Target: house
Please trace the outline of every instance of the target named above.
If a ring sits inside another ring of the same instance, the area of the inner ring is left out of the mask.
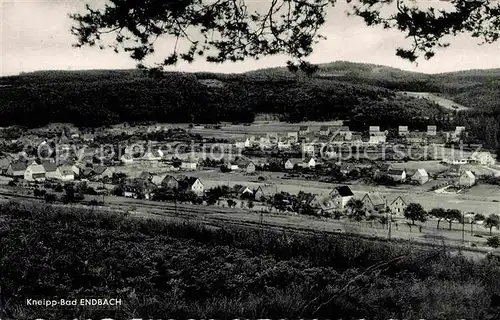
[[[484,165],[491,165],[495,164],[495,159],[491,154],[490,152],[476,152],[471,156],[471,160],[472,159],[478,163]]]
[[[404,182],[406,179],[406,170],[404,169],[396,169],[392,168],[387,171],[387,175],[397,182]]]
[[[330,128],[327,126],[321,126],[319,130],[319,135],[324,136],[328,136],[330,133]]]
[[[287,136],[293,143],[297,143],[298,141],[298,133],[296,132],[289,132],[288,131]]]
[[[285,169],[290,170],[294,169],[296,167],[294,166],[298,166],[302,165],[302,160],[300,159],[288,159],[285,163]]]
[[[256,171],[256,167],[254,162],[250,160],[244,159],[239,159],[237,162],[237,167],[242,170],[245,170],[247,174],[248,173],[252,173]]]
[[[334,211],[339,209],[336,205],[335,201],[328,195],[327,195],[318,194],[313,196],[313,197],[309,202],[310,207],[318,214],[324,215],[324,214],[333,212]]]
[[[61,166],[57,168],[55,178],[62,181],[73,181],[75,178],[74,173],[71,166]]]
[[[298,134],[301,135],[307,135],[305,134],[309,133],[309,127],[307,126],[300,126]]]
[[[273,196],[277,193],[277,189],[276,185],[268,184],[264,185],[261,185],[256,189],[254,193],[255,197],[255,200],[260,201],[262,201]]]
[[[163,157],[163,152],[160,150],[157,149],[153,150],[148,150],[144,155],[142,158],[143,160],[150,161],[160,161]]]
[[[460,175],[458,183],[460,186],[469,187],[475,184],[476,177],[475,176],[472,172],[467,170],[468,171],[465,171]]]
[[[341,209],[345,209],[348,202],[354,196],[351,190],[348,186],[339,186],[335,188],[329,193],[329,195],[333,201],[336,208]]]
[[[452,164],[449,168],[447,172],[447,175],[451,177],[457,177],[461,176],[462,170],[462,168],[460,164]]]
[[[133,159],[133,157],[129,154],[123,154],[125,155],[121,156],[120,161],[124,164],[130,164],[134,162]]]
[[[399,196],[398,196],[389,204],[389,208],[392,214],[402,216],[404,212],[404,209],[407,207],[408,203],[403,197]]]
[[[341,135],[345,135],[343,136],[350,134],[351,134],[351,132],[349,126],[341,126],[338,131],[338,133]]]
[[[358,134],[351,134],[351,138],[350,141],[351,145],[358,145],[362,144],[362,135]],[[346,137],[347,139],[347,134]]]
[[[400,136],[404,136],[408,135],[409,131],[408,130],[408,126],[399,126],[398,129],[398,135]]]
[[[198,163],[196,161],[187,159],[189,160],[182,161],[181,164],[181,169],[191,171],[196,170],[197,168]]]
[[[429,176],[425,169],[421,168],[420,168],[412,175],[411,180],[411,181],[415,181],[420,184],[424,184],[429,181]]]
[[[301,149],[302,147],[302,153],[304,153],[309,154],[314,153],[315,149],[315,148],[313,144],[302,144]]]
[[[85,134],[82,136],[82,140],[86,142],[93,142],[94,140],[94,135],[92,134]]]
[[[279,140],[278,143],[278,149],[281,150],[287,150],[291,149],[291,141],[287,140]]]
[[[427,135],[430,136],[435,136],[437,133],[437,126],[433,125],[429,125],[431,126],[427,126]]]
[[[227,169],[232,171],[239,170],[239,167],[237,163],[236,162],[232,162],[228,161],[225,164],[225,165]]]
[[[42,164],[45,170],[45,175],[46,179],[57,179],[57,166],[55,163],[49,162],[45,162]]]
[[[6,175],[12,177],[16,178],[16,177],[20,178],[24,178],[24,174],[26,170],[27,167],[25,162],[12,162],[9,166],[6,171]]]
[[[371,213],[374,211],[382,211],[385,209],[386,205],[386,200],[377,192],[370,192],[366,194],[365,195],[361,200],[363,203],[363,207],[367,212]]]
[[[240,197],[246,197],[253,196],[254,193],[253,190],[245,186],[240,186],[236,191],[237,196]]]
[[[92,171],[93,174],[95,179],[101,180],[105,178],[111,178],[113,174],[113,173],[109,167],[98,165],[93,168]]]
[[[0,173],[3,174],[4,174],[14,160],[15,159],[11,156],[7,154],[4,154],[0,159]]]
[[[141,193],[140,188],[139,188],[136,186],[124,185],[126,186],[123,186],[124,197],[137,199],[139,194]]]
[[[409,132],[406,136],[406,142],[412,144],[421,144],[425,142],[426,141],[426,137],[424,133],[422,132],[414,131],[416,132]]]
[[[307,160],[308,161],[303,162],[302,166],[304,167],[311,168],[315,168],[316,164],[316,162],[315,158],[312,157]]]
[[[167,189],[173,190],[179,188],[179,183],[176,178],[170,175],[166,175],[160,182],[159,185]]]
[[[138,178],[139,180],[151,182],[153,177],[153,174],[149,172],[145,171],[142,171]]]
[[[376,133],[374,134],[379,133],[380,133],[380,127],[378,126],[369,126],[369,133],[370,135]]]
[[[460,139],[462,132],[466,133],[465,132],[465,127],[463,126],[456,126],[455,131],[451,132],[451,140],[455,142],[458,142]]]
[[[369,140],[369,144],[376,144],[385,143],[386,141],[386,136],[385,132],[371,132],[370,135]]]
[[[195,177],[182,177],[177,180],[178,181],[179,189],[185,191],[191,191],[198,195],[200,195],[204,193],[204,186],[200,179]]]
[[[37,164],[33,164],[29,166],[25,169],[24,175],[24,179],[28,181],[43,181],[46,179],[44,166],[42,165]]]

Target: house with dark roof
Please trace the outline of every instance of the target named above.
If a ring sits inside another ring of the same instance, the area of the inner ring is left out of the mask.
[[[298,134],[301,135],[307,135],[305,134],[309,133],[309,127],[307,126],[300,126]]]
[[[392,168],[387,171],[387,175],[397,182],[404,182],[406,179],[406,170],[404,169],[400,169]]]
[[[327,126],[321,126],[319,130],[319,135],[324,136],[328,136],[330,133],[330,128]]]
[[[55,163],[49,162],[43,162],[42,164],[45,170],[47,179],[56,179],[57,173],[57,166]]]
[[[256,201],[262,201],[273,196],[277,193],[277,186],[272,184],[268,184],[264,185],[260,185],[255,191],[254,193]]]
[[[329,195],[332,199],[335,205],[338,209],[345,209],[347,204],[349,200],[353,198],[354,195],[351,190],[348,186],[338,186],[333,189],[329,194]]]
[[[19,161],[18,162],[14,162],[10,163],[10,164],[6,171],[6,175],[11,177],[24,178],[24,174],[26,170],[27,166],[25,162]]]
[[[400,216],[404,214],[404,210],[407,206],[409,203],[409,202],[406,198],[401,196],[397,196],[394,200],[390,202],[389,207],[390,211],[395,215],[400,215]]]
[[[101,180],[105,178],[111,178],[113,174],[112,170],[109,168],[105,166],[97,165],[92,169],[93,175],[95,180]]]

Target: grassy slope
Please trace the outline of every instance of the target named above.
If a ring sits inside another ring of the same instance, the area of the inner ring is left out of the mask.
[[[11,203],[0,207],[0,266],[3,272],[2,291],[15,318],[41,317],[54,319],[63,317],[112,318],[152,317],[169,318],[303,317],[387,319],[391,318],[466,319],[483,318],[492,313],[489,297],[500,290],[500,268],[497,262],[473,262],[458,256],[453,257],[441,250],[426,253],[410,251],[407,245],[387,244],[337,236],[305,236],[239,229],[224,228],[217,231],[206,229],[193,223],[185,224],[138,220],[78,209],[64,210],[37,205]],[[124,306],[118,310],[29,308],[23,305],[26,297],[39,295],[47,298],[56,297],[96,296],[119,297],[123,299]],[[361,274],[366,268],[401,256],[401,260],[384,266],[371,273]],[[338,292],[354,279],[346,292]]]

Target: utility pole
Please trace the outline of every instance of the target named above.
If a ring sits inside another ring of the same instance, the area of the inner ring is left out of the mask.
[[[464,233],[465,219],[465,215],[463,211],[462,214],[462,244],[464,244],[464,235],[465,231]]]

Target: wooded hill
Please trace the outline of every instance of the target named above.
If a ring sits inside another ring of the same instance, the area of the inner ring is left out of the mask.
[[[30,127],[38,126],[53,122],[72,122],[80,126],[97,126],[125,122],[145,121],[211,123],[220,121],[241,122],[252,122],[256,113],[278,113],[286,121],[352,119],[351,126],[355,129],[365,129],[369,125],[408,125],[416,129],[424,128],[430,122],[450,127],[456,124],[446,121],[450,113],[433,102],[401,95],[396,91],[433,91],[455,99],[460,103],[489,113],[498,111],[498,76],[500,70],[472,71],[430,76],[386,67],[339,62],[321,66],[320,71],[312,77],[291,74],[284,68],[259,70],[245,74],[179,73],[166,73],[159,77],[152,77],[139,70],[45,71],[0,78],[0,126],[23,125]]]

